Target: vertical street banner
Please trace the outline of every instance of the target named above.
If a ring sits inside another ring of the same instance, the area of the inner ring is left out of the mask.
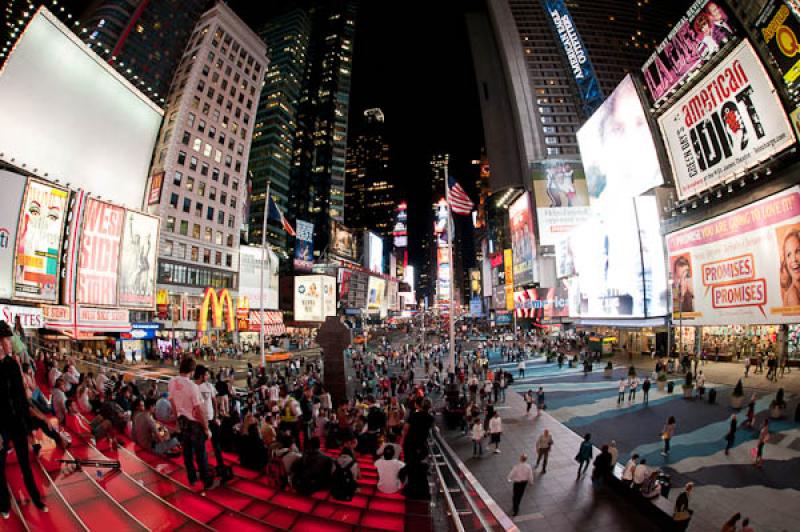
[[[3,207],[0,211],[0,299],[11,299],[13,294],[13,275],[14,253],[19,216],[25,190],[26,180],[25,176],[11,172],[0,170],[0,183],[3,193]]]
[[[314,224],[297,218],[296,223],[296,237],[294,259],[293,263],[295,271],[303,271],[308,272],[312,270],[313,264],[313,240]]]
[[[513,271],[514,283],[518,286],[530,284],[536,281],[535,267],[536,249],[536,244],[528,192],[524,192],[509,208],[510,230],[511,234],[513,258]]]
[[[125,223],[122,243],[119,279],[119,306],[136,309],[155,309],[156,300],[156,261],[160,219],[155,217],[128,210],[125,215]]]
[[[719,0],[696,0],[689,8],[686,15],[675,25],[667,37],[657,46],[655,51],[641,68],[651,100],[655,103],[664,98],[696,69],[716,55],[729,39],[739,34],[732,17]]]
[[[767,73],[749,42],[743,42],[659,118],[658,122],[673,171],[678,197],[683,199],[735,178],[739,172],[748,170],[794,143],[795,137],[782,105]]]
[[[85,206],[79,251],[77,282],[77,302],[82,305],[117,306],[118,276],[120,261],[120,247],[125,218],[125,209],[90,197]]]
[[[780,70],[786,85],[790,85],[796,81],[800,75],[800,44],[797,39],[800,34],[800,21],[797,16],[783,0],[769,0],[757,19],[755,24],[758,35],[772,57],[776,62]]]
[[[739,325],[795,323],[800,319],[800,186],[795,186],[769,197],[704,222],[670,234],[666,237],[673,297],[673,317],[692,325]]]
[[[580,162],[554,159],[535,162],[532,166],[532,182],[536,208],[536,215],[539,231],[540,245],[555,245],[558,240],[564,237],[573,229],[588,219],[589,213],[589,198],[584,170]]]
[[[505,293],[505,310],[514,310],[514,274],[513,253],[511,249],[504,249],[503,255],[504,259],[504,271]]]
[[[64,220],[69,192],[64,189],[31,179],[28,183],[19,220],[19,226],[17,232],[14,274],[14,298],[53,303],[58,302],[58,269]]]

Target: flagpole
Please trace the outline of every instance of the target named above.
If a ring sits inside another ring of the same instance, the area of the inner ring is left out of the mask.
[[[444,161],[444,184],[446,200],[448,212],[448,257],[450,274],[449,289],[449,335],[448,374],[454,374],[455,358],[455,336],[454,313],[455,309],[454,298],[454,293],[455,271],[453,260],[453,249],[452,245],[454,237],[454,232],[451,203],[449,189],[449,177],[448,160]]]
[[[265,277],[264,270],[269,268],[269,261],[267,251],[267,243],[266,239],[267,227],[267,222],[269,214],[270,202],[270,193],[271,181],[267,180],[264,211],[262,225],[262,255],[260,273],[260,296],[259,301],[260,335],[260,345],[261,365],[266,372],[265,344],[264,339],[264,309],[265,305],[264,290],[264,279]]]

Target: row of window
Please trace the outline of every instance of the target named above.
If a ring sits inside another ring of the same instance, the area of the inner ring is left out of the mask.
[[[163,284],[173,284],[198,287],[212,287],[216,289],[226,288],[235,289],[237,285],[237,273],[219,270],[214,270],[200,266],[177,264],[165,261],[159,261],[158,276],[158,283]]]
[[[210,243],[213,239],[214,243],[218,245],[223,245],[223,237],[225,240],[225,245],[232,249],[234,245],[234,237],[231,233],[224,237],[223,232],[218,230],[216,231],[210,227],[206,227],[204,232],[200,224],[194,223],[192,226],[191,237],[197,240],[201,240],[201,231],[203,240]],[[189,230],[190,222],[187,220],[180,220],[177,226],[177,233],[183,236],[190,236]],[[176,217],[172,216],[167,216],[166,220],[165,231],[168,233],[176,233]],[[228,226],[232,229],[232,223]]]
[[[188,169],[191,171],[197,171],[200,167],[200,175],[206,176],[209,175],[209,165],[203,161],[202,163],[194,156],[188,156],[187,152],[183,151],[179,151],[177,159],[177,164],[183,166],[187,166],[187,156],[188,158]],[[214,168],[211,172],[211,177],[213,181],[218,181],[220,173],[218,168]],[[231,187],[234,191],[238,190],[238,179],[232,179]],[[230,177],[226,172],[223,176],[223,184],[227,186],[227,181]],[[241,165],[240,161],[237,161],[235,171],[241,171]],[[230,168],[229,164],[230,156],[226,156],[225,166]]]
[[[220,251],[216,251],[196,246],[192,246],[179,242],[176,243],[171,240],[166,240],[161,252],[161,257],[173,257],[177,259],[190,260],[194,262],[199,262],[201,257],[204,264],[211,264],[213,253],[214,265],[219,266],[223,266],[223,253]],[[230,268],[233,266],[233,256],[229,253],[224,253],[224,265]]]
[[[171,192],[169,203],[172,208],[178,209],[180,202],[180,198],[177,192]],[[191,212],[192,202],[191,198],[184,196],[182,204],[182,211],[187,214]],[[213,222],[215,218],[215,208],[209,205],[206,209],[206,219]],[[217,223],[222,225],[225,224],[225,211],[218,209],[216,212],[216,219]],[[202,218],[204,206],[202,202],[196,201],[195,204],[195,215]],[[230,213],[228,216],[228,228],[234,228],[234,216]]]

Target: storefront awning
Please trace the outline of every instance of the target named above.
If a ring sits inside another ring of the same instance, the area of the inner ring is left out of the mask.
[[[666,317],[656,317],[658,318],[634,319],[591,319],[589,318],[575,319],[573,324],[577,326],[602,327],[631,328],[654,327],[666,326]]]
[[[129,313],[127,309],[113,308],[99,308],[78,306],[77,309],[66,305],[44,305],[42,309],[44,320],[44,327],[65,333],[71,336],[76,337],[90,333],[131,332],[131,325],[129,319]]]
[[[264,317],[264,328],[265,334],[273,335],[281,335],[286,333],[286,328],[283,319],[283,314],[279,311],[263,311]],[[249,327],[251,332],[259,332],[261,327],[260,312],[251,310],[249,316]]]

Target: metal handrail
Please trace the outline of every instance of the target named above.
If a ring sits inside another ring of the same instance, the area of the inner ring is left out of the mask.
[[[429,440],[428,445],[430,454],[434,459],[435,468],[441,491],[444,493],[446,503],[448,508],[448,512],[451,517],[452,522],[458,532],[466,532],[460,517],[460,512],[456,507],[448,487],[441,470],[441,465],[436,459],[437,455],[433,449],[433,442]]]

